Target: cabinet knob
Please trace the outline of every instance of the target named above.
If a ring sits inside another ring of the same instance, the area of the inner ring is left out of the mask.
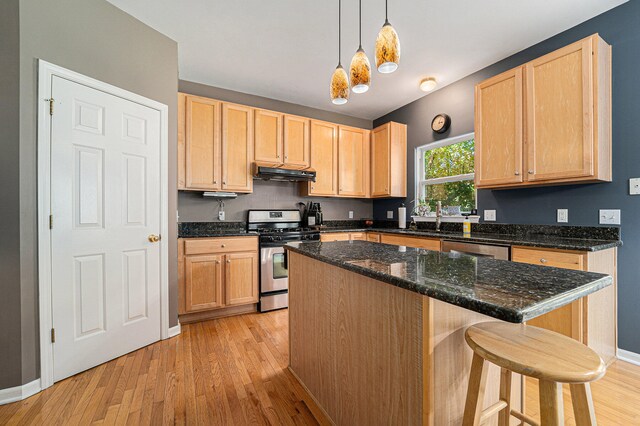
[[[528,173],[530,174],[534,174],[534,171],[533,170],[529,170]]]
[[[287,159],[288,159],[288,156],[286,154],[284,158]]]
[[[520,175],[520,174],[517,170],[515,173],[516,176]]]
[[[225,186],[227,182],[225,181],[227,180],[223,181],[223,183]]]
[[[213,183],[216,184],[217,184],[217,180],[214,180]]]
[[[315,186],[310,187],[313,189],[315,189]]]
[[[230,264],[231,262],[231,260],[227,260],[226,263]]]
[[[220,264],[220,261],[216,260],[215,262],[216,264]]]
[[[224,244],[222,244],[221,247],[224,248],[227,246]]]
[[[547,260],[543,258],[541,258],[540,261],[542,263],[547,263]]]
[[[279,158],[280,158],[280,155],[278,153],[276,157]]]

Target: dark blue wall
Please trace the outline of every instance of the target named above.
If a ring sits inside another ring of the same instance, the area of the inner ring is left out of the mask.
[[[619,348],[640,353],[640,333],[637,328],[640,323],[640,196],[628,196],[628,178],[640,176],[640,1],[633,0],[473,74],[449,86],[413,102],[374,121],[374,127],[391,120],[408,124],[408,141],[407,200],[378,200],[374,202],[374,218],[385,219],[387,210],[396,210],[400,203],[414,200],[414,147],[468,132],[474,131],[474,87],[476,83],[595,33],[599,33],[612,46],[613,56],[612,70],[613,74],[613,182],[607,183],[493,191],[478,190],[478,210],[496,209],[498,222],[513,223],[555,224],[556,208],[569,208],[569,225],[598,225],[598,208],[622,209],[622,237],[625,245],[619,250],[619,303],[618,307],[619,327]],[[447,134],[435,135],[430,129],[431,119],[439,112],[450,114],[453,123]]]

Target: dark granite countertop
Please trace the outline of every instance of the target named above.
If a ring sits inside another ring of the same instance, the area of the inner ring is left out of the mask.
[[[260,235],[256,232],[247,232],[244,222],[182,222],[178,224],[178,237],[183,238],[221,237],[246,236],[255,236]]]
[[[464,237],[461,232],[453,232],[445,231],[437,232],[433,230],[415,230],[392,228],[362,228],[328,227],[321,230],[322,233],[348,232],[363,232],[367,231],[384,233],[401,234],[412,236],[439,238],[443,240],[494,244],[498,245],[523,246],[569,250],[584,251],[598,251],[622,245],[621,240],[606,240],[587,238],[570,238],[552,234],[516,235],[472,232],[470,237]]]
[[[498,260],[487,258],[409,248],[403,249],[397,246],[359,241],[342,241],[319,243],[291,243],[285,246],[288,250],[415,292],[508,322],[521,323],[558,308],[612,284],[612,278],[608,275]]]

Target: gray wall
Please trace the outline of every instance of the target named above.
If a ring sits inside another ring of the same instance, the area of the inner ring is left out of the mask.
[[[640,263],[637,258],[640,251],[640,197],[628,196],[628,178],[640,176],[640,145],[637,140],[640,133],[640,81],[637,76],[640,65],[640,1],[631,1],[510,57],[401,108],[374,121],[376,125],[392,120],[408,124],[408,200],[414,200],[414,147],[474,130],[474,85],[482,80],[597,32],[613,47],[613,183],[504,190],[498,191],[478,190],[478,209],[497,209],[497,222],[548,224],[555,223],[556,208],[568,208],[570,225],[597,225],[599,208],[614,208],[622,210],[622,237],[625,245],[619,250],[619,347],[640,354],[640,333],[636,330],[640,320]],[[438,112],[445,112],[452,117],[452,126],[447,135],[434,135],[430,129],[430,121]],[[396,208],[402,200],[374,201],[374,217],[383,219],[387,209]]]
[[[20,275],[11,270],[10,281],[6,281],[3,267],[3,296],[0,300],[0,312],[16,312],[9,323],[11,335],[3,337],[0,351],[4,351],[7,343],[18,342],[22,344],[21,362],[3,357],[0,369],[0,389],[27,383],[39,377],[37,273],[37,248],[36,141],[37,107],[40,98],[37,94],[37,58],[41,59],[153,99],[169,106],[169,143],[170,157],[175,159],[177,142],[177,47],[176,43],[103,0],[23,0],[19,2],[20,62],[19,94],[20,98],[20,134],[3,130],[3,162],[19,149],[19,183],[14,175],[3,181],[3,202],[19,206],[19,219],[14,211],[1,226],[7,227],[11,246],[17,251],[14,233],[19,230]],[[175,161],[170,161],[169,178],[169,241],[176,241],[177,171]],[[177,244],[171,244],[169,256],[170,300],[170,322],[177,325]],[[7,234],[2,233],[2,249],[7,243]],[[14,158],[10,170],[14,170],[18,161]],[[20,300],[15,300],[14,292],[19,290]],[[3,61],[3,74],[6,67],[12,64]],[[19,84],[16,77],[12,84]],[[3,21],[2,30],[7,30]],[[13,297],[4,297],[5,292]]]
[[[313,201],[321,203],[325,219],[348,219],[348,211],[354,211],[354,218],[372,217],[372,200],[323,198],[319,197],[303,197],[298,194],[299,184],[287,182],[270,182],[255,180],[253,194],[239,195],[237,199],[225,201],[226,221],[246,221],[246,210],[253,208],[296,208],[295,203]],[[187,93],[286,113],[299,115],[321,120],[368,129],[372,129],[372,121],[366,120],[257,96],[232,91],[180,80],[179,85],[179,91]],[[217,221],[218,207],[218,201],[203,198],[200,193],[181,191],[178,196],[179,222],[198,221]]]
[[[21,363],[20,303],[21,299],[20,286],[20,230],[18,226],[20,219],[19,176],[19,110],[17,106],[19,102],[19,0],[5,0],[0,3],[0,61],[2,68],[0,75],[0,121],[2,154],[0,160],[0,247],[0,318],[0,361],[14,368],[0,368],[0,389],[21,383],[22,378]]]

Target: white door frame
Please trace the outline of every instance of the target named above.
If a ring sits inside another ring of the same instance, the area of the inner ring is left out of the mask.
[[[117,87],[77,73],[42,60],[38,60],[39,67],[38,80],[37,190],[38,206],[38,268],[40,347],[41,389],[49,387],[54,383],[53,366],[53,349],[51,341],[52,313],[51,287],[52,283],[51,266],[51,236],[49,230],[51,169],[50,164],[51,124],[48,99],[50,96],[53,76],[57,76],[77,83],[159,111],[161,124],[160,137],[160,173],[161,205],[160,232],[163,237],[160,241],[160,272],[161,288],[160,292],[161,320],[161,339],[169,338],[168,256],[168,106]]]

